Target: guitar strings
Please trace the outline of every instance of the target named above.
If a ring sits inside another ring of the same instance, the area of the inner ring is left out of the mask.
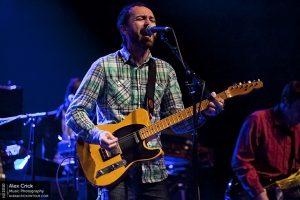
[[[133,135],[137,133],[136,131],[131,133],[130,133],[122,137],[118,138],[118,142],[122,142],[120,143],[127,141],[131,139]]]

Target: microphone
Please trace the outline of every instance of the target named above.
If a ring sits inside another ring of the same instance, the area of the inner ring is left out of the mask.
[[[166,32],[171,30],[172,28],[165,26],[167,27],[152,26],[147,26],[145,30],[146,34],[151,35],[155,33]]]

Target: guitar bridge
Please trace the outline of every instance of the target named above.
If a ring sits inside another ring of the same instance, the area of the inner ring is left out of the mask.
[[[109,160],[109,159],[114,157],[122,153],[121,149],[119,145],[117,145],[117,146],[110,150],[109,151],[105,149],[101,148],[100,148],[99,152],[100,150],[100,156],[101,154],[102,158],[104,161]]]
[[[117,162],[116,163],[102,169],[97,171],[96,176],[96,178],[99,178],[101,176],[111,172],[121,167],[126,165],[126,161],[124,160],[119,160],[121,161]]]

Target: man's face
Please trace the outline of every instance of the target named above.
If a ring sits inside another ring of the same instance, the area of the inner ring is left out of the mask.
[[[149,48],[153,46],[155,38],[156,38],[156,34],[154,34],[150,36],[145,33],[145,28],[148,26],[155,26],[156,24],[155,18],[151,10],[145,7],[137,6],[131,8],[128,21],[128,22],[123,28],[123,32],[127,40],[127,46],[135,45],[146,48]]]

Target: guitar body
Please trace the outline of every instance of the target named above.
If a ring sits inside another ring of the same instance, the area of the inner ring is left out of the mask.
[[[150,125],[149,115],[147,111],[143,109],[138,109],[131,113],[121,122],[117,124],[99,125],[97,128],[111,132],[115,137],[119,138],[119,147],[109,152],[99,146],[101,145],[89,144],[79,140],[76,146],[79,159],[81,165],[85,175],[89,182],[98,186],[109,186],[120,180],[133,165],[139,162],[155,159],[163,153],[162,148],[148,148],[145,141],[140,139],[137,134],[133,134],[140,129]]]

